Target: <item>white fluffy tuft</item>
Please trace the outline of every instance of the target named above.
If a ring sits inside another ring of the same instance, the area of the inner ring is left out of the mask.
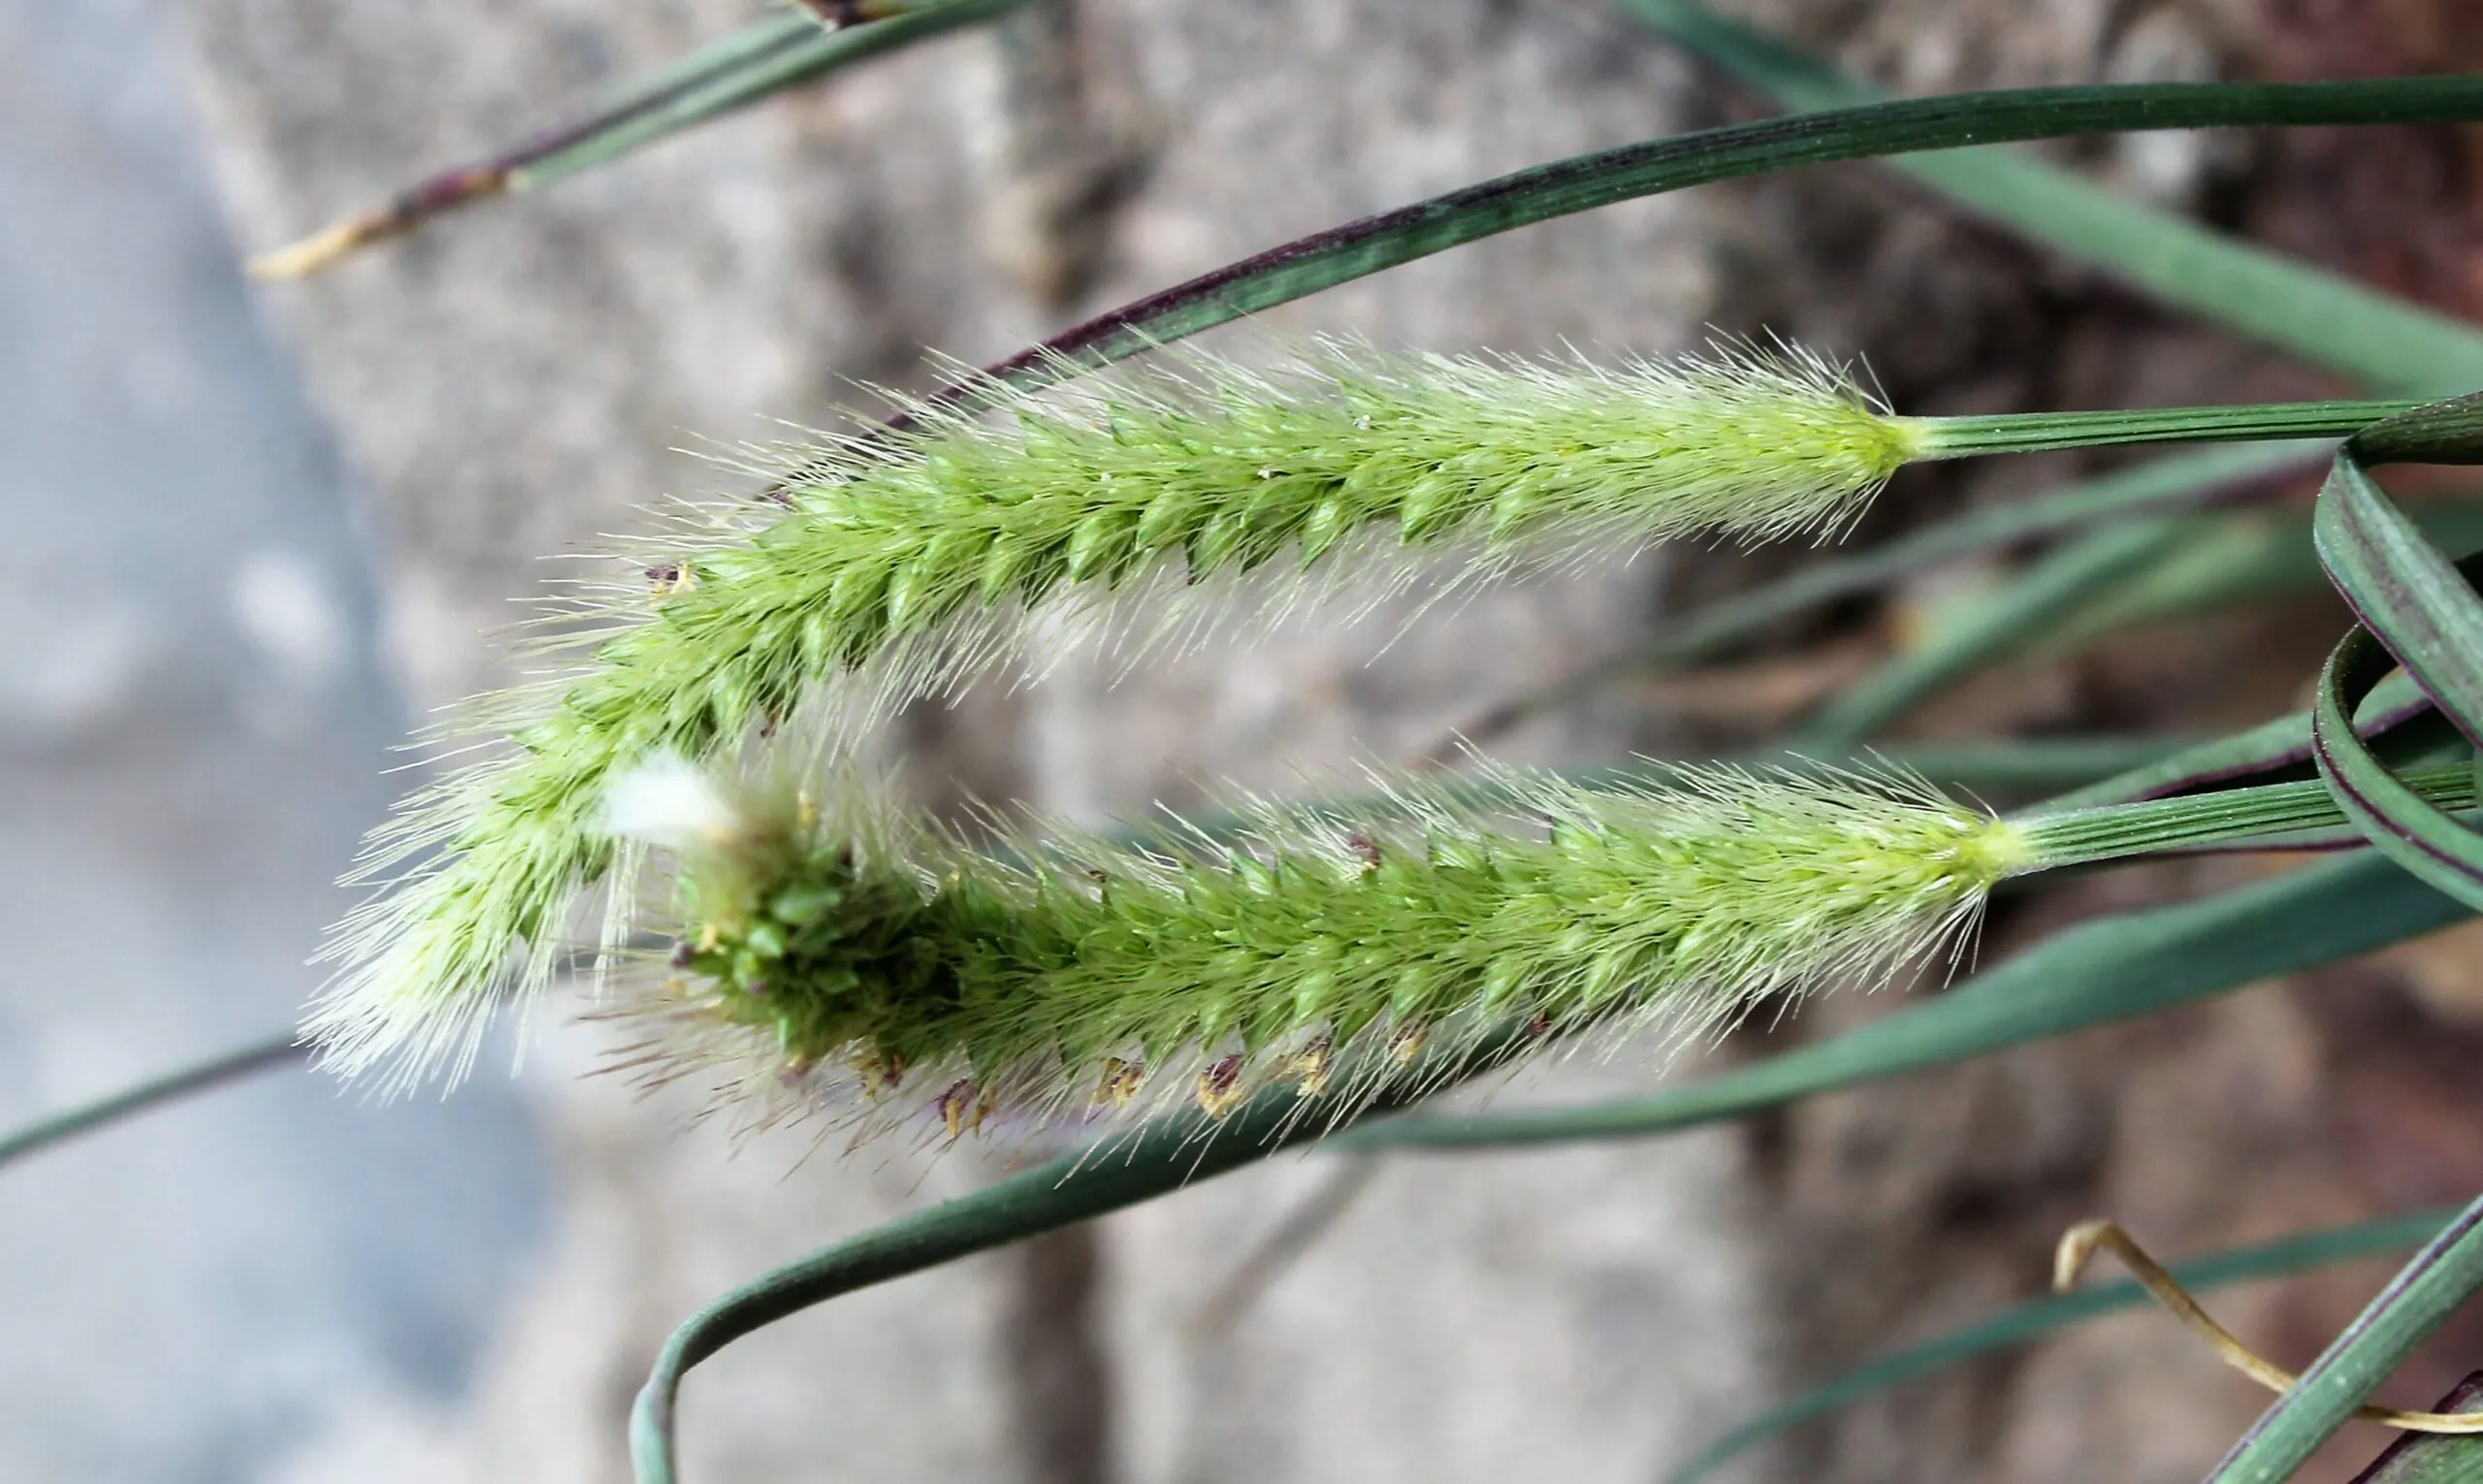
[[[706,772],[676,753],[666,752],[640,761],[614,777],[605,791],[603,824],[609,833],[684,854],[726,851],[749,831],[750,823]]]

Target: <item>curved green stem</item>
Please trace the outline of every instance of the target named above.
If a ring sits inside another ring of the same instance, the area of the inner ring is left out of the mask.
[[[2198,406],[1916,418],[1900,419],[1921,438],[1917,457],[1925,461],[2136,443],[2231,441],[2349,436],[2372,424],[2425,404],[2417,400],[2367,400],[2338,402]]]
[[[2428,77],[2355,82],[2220,84],[2154,83],[1992,91],[1861,105],[1645,142],[1532,167],[1279,245],[1101,315],[931,395],[930,404],[979,404],[994,385],[1042,386],[1351,280],[1497,234],[1598,207],[1712,182],[1824,163],[2112,131],[2392,122],[2472,117],[2483,113],[2483,77]],[[2092,254],[2122,263],[2146,287],[2177,269],[2186,277],[2209,269],[2225,282],[2220,316],[2245,329],[2312,362],[2381,384],[2470,384],[2483,377],[2483,337],[2471,328],[2267,252],[2123,202],[2154,230],[2139,257],[2125,230],[2082,243]]]
[[[637,1484],[674,1484],[674,1423],[679,1387],[685,1372],[733,1340],[829,1299],[1129,1207],[1265,1158],[1289,1145],[1320,1138],[1338,1127],[1396,1109],[1492,1067],[1532,1040],[1523,1030],[1511,1030],[1456,1054],[1424,1059],[1403,1079],[1358,1106],[1303,1098],[1281,1088],[1251,1099],[1220,1122],[1194,1115],[1172,1117],[833,1245],[724,1295],[686,1322],[669,1337],[631,1409],[630,1445]]]
[[[2040,860],[2035,869],[2048,869],[2166,851],[2231,847],[2240,842],[2262,842],[2303,831],[2346,827],[2352,823],[2325,782],[2313,779],[2132,803],[2106,805],[2032,817],[2019,822]],[[2479,803],[2475,766],[2469,762],[2407,771],[2400,780],[2427,801],[2453,809],[2471,808]]]
[[[0,1137],[0,1168],[58,1143],[153,1108],[264,1071],[303,1061],[309,1049],[289,1030],[279,1037],[246,1045],[210,1060],[195,1063],[122,1090],[45,1117]]]

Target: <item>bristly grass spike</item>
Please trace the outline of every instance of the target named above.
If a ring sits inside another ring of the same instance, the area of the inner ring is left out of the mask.
[[[626,583],[582,586],[555,606],[555,677],[481,704],[474,718],[514,744],[425,789],[371,839],[359,879],[385,888],[347,919],[325,952],[345,966],[315,1005],[308,1027],[332,1066],[402,1085],[441,1067],[462,1071],[493,1008],[542,984],[575,898],[627,860],[595,823],[614,776],[663,751],[704,762],[811,712],[850,746],[908,700],[950,694],[1018,658],[1030,616],[1073,621],[1144,651],[1221,626],[1251,633],[1335,596],[1366,605],[1411,588],[1435,598],[1522,571],[1625,557],[1650,543],[1694,534],[1752,542],[1843,531],[1898,468],[1914,460],[2137,438],[2285,436],[2377,415],[2365,403],[1932,419],[1893,417],[1840,366],[1794,347],[1722,346],[1706,357],[1611,366],[1373,352],[1323,343],[1274,374],[1196,356],[1040,395],[986,385],[981,411],[915,404],[909,426],[827,438],[789,459],[777,501],[684,504],[671,511],[672,549],[632,558]],[[609,944],[626,929],[627,871],[605,932]]]
[[[822,1113],[866,1134],[894,1124],[970,1132],[998,1111],[1015,1119],[1110,1119],[1184,1103],[1216,1116],[1272,1086],[1321,1095],[1331,1115],[1390,1084],[1420,1049],[1455,1048],[1526,1027],[1531,1047],[1706,1034],[1773,995],[1888,976],[1960,940],[1993,884],[2038,861],[2020,829],[1899,776],[1696,770],[1668,785],[1590,789],[1511,769],[1485,770],[1496,803],[1413,779],[1386,779],[1378,798],[1348,810],[1240,800],[1238,833],[1216,839],[1185,826],[1147,847],[1045,826],[980,847],[879,802],[887,790],[848,773],[808,810],[783,787],[699,786],[679,758],[662,758],[619,780],[613,820],[676,842],[678,953],[652,962],[612,1015],[639,1028],[625,1061],[656,1081],[703,1078],[718,1108],[747,1124]]]
[[[1076,616],[1108,630],[1185,634],[1231,618],[1238,585],[1256,576],[1268,590],[1240,624],[1274,622],[1315,587],[1369,602],[1417,581],[1466,587],[1527,566],[1706,532],[1757,541],[1838,527],[1906,460],[1915,440],[1832,365],[1801,352],[1723,348],[1710,358],[1602,368],[1372,352],[1325,344],[1274,376],[1191,356],[1177,372],[1110,379],[1080,395],[988,392],[998,408],[979,416],[924,406],[902,434],[830,438],[794,460],[781,506],[680,506],[669,521],[676,548],[631,561],[631,582],[576,591],[555,606],[568,635],[590,619],[592,654],[566,677],[485,702],[476,717],[508,729],[516,746],[419,792],[371,842],[359,879],[387,888],[345,921],[326,952],[345,965],[309,1020],[331,1065],[400,1086],[441,1068],[462,1072],[493,1005],[539,985],[573,896],[611,866],[611,842],[591,826],[615,771],[662,749],[706,758],[820,697],[864,731],[906,699],[951,692],[1010,660],[1028,612]]]

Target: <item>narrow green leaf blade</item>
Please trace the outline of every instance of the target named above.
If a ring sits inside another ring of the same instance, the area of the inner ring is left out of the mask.
[[[279,1036],[254,1042],[39,1119],[0,1135],[0,1168],[70,1139],[200,1092],[208,1091],[269,1070],[306,1063],[310,1049],[290,1029]]]
[[[972,403],[992,385],[1040,386],[1374,273],[1473,241],[1564,215],[1704,183],[1837,161],[2111,131],[2416,121],[2483,116],[2483,77],[2438,77],[2346,82],[2216,84],[2156,83],[2004,90],[1888,102],[1720,128],[1611,149],[1531,168],[1279,245],[1097,317],[933,395],[936,403]],[[2483,382],[2483,335],[2439,320],[2414,357],[2393,340],[2393,387],[2412,377],[2455,379],[2458,391]],[[2292,336],[2306,356],[2322,348],[2306,336]]]
[[[2483,601],[2458,568],[2372,480],[2350,443],[2335,462],[2315,506],[2313,536],[2323,566],[2366,625],[2467,735],[2483,746]]]
[[[2108,1313],[2144,1306],[2149,1297],[2135,1280],[2123,1279],[2018,1305],[1981,1322],[1870,1362],[1738,1424],[1670,1476],[1667,1484],[1692,1484],[1739,1455],[1792,1427],[1881,1391],[1991,1352],[2026,1344],[2057,1331]],[[2401,1251],[2419,1245],[2458,1212],[2441,1209],[2307,1233],[2169,1265],[2170,1273],[2196,1294],[2242,1282],[2312,1271],[2354,1259]],[[2392,1484],[2449,1484],[2445,1479],[2406,1477]]]
[[[2223,327],[2373,386],[2435,394],[2465,392],[2483,384],[2483,330],[2273,252],[2215,234],[2185,219],[2113,194],[2069,172],[2014,151],[1986,150],[1891,159],[1890,167],[1920,180],[1966,210]],[[1878,91],[1692,0],[1618,0],[1624,10],[1760,90],[1796,109],[1849,109],[1880,97]]]
[[[2267,773],[2310,760],[2312,714],[2307,710],[2285,715],[2230,736],[2203,743],[2044,802],[2047,811],[2087,807],[2167,796]],[[2399,675],[2385,680],[2367,696],[2356,717],[2361,736],[2374,736],[2429,711],[2432,705],[2408,677]]]
[[[2401,459],[2469,461],[2483,457],[2483,398],[2460,398],[2388,420],[2347,441],[2335,460],[2314,510],[2314,537],[2324,568],[2362,619],[2332,653],[2323,670],[2312,709],[2314,758],[2323,778],[2349,818],[2372,844],[2436,888],[2483,909],[2483,835],[2419,795],[2371,754],[2345,719],[2397,664],[2471,741],[2483,745],[2483,604],[2459,565],[2451,562],[2369,476],[2365,464]]]
[[[342,219],[301,241],[252,258],[249,271],[257,277],[293,277],[322,271],[366,246],[404,235],[442,215],[514,190],[531,188],[606,162],[871,57],[1005,14],[1031,0],[876,0],[879,18],[829,30],[799,11],[771,16],[610,92],[584,113],[484,156],[427,177],[374,209]]]
[[[2209,1475],[2208,1484],[2277,1484],[2289,1478],[2403,1360],[2483,1284],[2483,1201],[2477,1201],[2447,1225],[2269,1409]]]
[[[685,1372],[737,1339],[835,1297],[1116,1210],[1263,1159],[1283,1148],[1321,1138],[1337,1125],[1394,1110],[1492,1067],[1532,1041],[1520,1028],[1453,1052],[1437,1052],[1375,1094],[1308,1099],[1286,1087],[1255,1095],[1220,1122],[1201,1115],[1173,1116],[824,1248],[731,1291],[691,1317],[668,1338],[631,1409],[630,1447],[637,1484],[675,1484],[674,1423],[679,1387]]]
[[[2370,751],[2345,719],[2395,661],[2368,629],[2357,625],[2332,654],[2323,670],[2312,713],[2313,758],[2332,795],[2362,835],[2408,872],[2473,908],[2483,911],[2483,837],[2412,789]]]
[[[1934,565],[2027,540],[2140,516],[2171,513],[2276,474],[2303,468],[2332,450],[2322,441],[2302,441],[2209,450],[2155,460],[2004,503],[1964,511],[1872,547],[1833,556],[1684,617],[1634,662],[1645,667],[1673,666],[1703,661],[1783,618]]]
[[[2221,610],[2230,606],[2331,586],[2312,539],[2311,510],[2232,510],[2180,518],[2190,535],[2078,615],[2065,629],[2038,646],[2039,653],[2055,653],[2096,635],[2141,624]],[[2483,500],[2463,497],[2426,500],[2406,512],[2432,543],[2452,551],[2483,547]]]
[[[2355,956],[2448,924],[2467,915],[2466,907],[2401,871],[2383,855],[2357,854],[2199,901],[2109,918],[2062,932],[1945,994],[1831,1040],[1778,1055],[1738,1071],[1643,1098],[1589,1107],[1467,1115],[1426,1113],[1393,1119],[1341,1136],[1340,1145],[1358,1147],[1459,1148],[1655,1135],[1747,1114],[1822,1091],[1954,1062],[2019,1044],[2190,1004],[2270,978]]]
[[[2351,1484],[2483,1484],[2483,1437],[2404,1432]],[[2470,1374],[2429,1410],[2456,1414],[2483,1412],[2483,1371]]]
[[[2450,397],[2406,410],[2360,431],[2349,441],[2352,454],[2370,468],[2391,463],[2418,463],[2465,465],[2483,463],[2483,391],[2462,396]]]
[[[2084,530],[2107,521],[2177,511],[2326,456],[2330,445],[2309,441],[2212,449],[2155,460],[2033,496],[1951,516],[1872,547],[1836,554],[1674,619],[1669,630],[1647,645],[1499,704],[1460,729],[1479,741],[1560,708],[1631,675],[1661,673],[1712,659],[1785,618],[1958,558],[1991,551],[2036,536]]]
[[[2012,660],[2058,658],[2136,625],[2217,609],[2327,583],[2312,538],[2311,513],[2254,511],[2161,519],[2094,532],[2045,557],[1965,612],[1953,615],[1924,643],[1893,657],[1840,691],[1805,726],[1804,748],[1852,747],[1973,675]],[[2483,542],[2483,500],[2438,500],[2426,502],[2408,528],[2418,541]]]
[[[1896,657],[1850,686],[1801,726],[1804,747],[1849,747],[1863,740],[1964,676],[2026,647],[2060,629],[2070,617],[2133,572],[2164,555],[2185,532],[2174,523],[2157,520],[2106,528],[2079,538],[2036,564],[1976,608],[1943,628],[1929,643]]]
[[[535,186],[586,170],[857,63],[968,26],[994,20],[1032,0],[928,0],[878,20],[827,30],[797,15],[759,22],[743,33],[745,55],[732,67],[712,69],[693,86],[677,86],[649,106],[642,106],[557,150],[539,155],[514,171],[514,186]],[[807,32],[775,47],[764,47],[762,32],[790,22]]]

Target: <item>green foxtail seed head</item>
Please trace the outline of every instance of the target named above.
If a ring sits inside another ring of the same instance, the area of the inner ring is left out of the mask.
[[[639,1027],[624,1058],[653,1079],[703,1081],[717,1107],[754,1125],[822,1111],[864,1133],[902,1123],[955,1135],[993,1113],[1100,1114],[1192,1101],[1214,1114],[1271,1084],[1343,1094],[1322,1106],[1350,1110],[1424,1048],[1449,1049],[1520,1024],[1545,1046],[1577,1033],[1694,1035],[1718,1028],[1764,997],[1847,978],[1876,979],[1958,942],[1994,882],[2035,863],[2018,828],[1900,778],[1699,771],[1671,786],[1593,789],[1508,770],[1488,777],[1499,804],[1406,780],[1356,812],[1246,801],[1237,833],[1220,841],[1193,829],[1151,849],[1063,831],[984,849],[868,803],[872,791],[848,777],[820,794],[737,794],[668,757],[619,783],[612,823],[666,849],[675,871],[679,943],[665,966],[609,1013]]]
[[[1417,584],[1433,594],[1587,555],[1622,557],[1650,542],[1701,533],[1757,541],[1839,529],[1922,443],[1920,426],[1888,416],[1841,368],[1800,351],[1728,348],[1711,357],[1603,368],[1373,352],[1323,345],[1274,378],[1209,360],[1044,398],[985,387],[996,413],[919,408],[907,432],[831,440],[799,456],[772,501],[677,510],[676,543],[620,590],[581,593],[559,616],[589,621],[591,653],[561,680],[488,704],[481,720],[516,744],[418,794],[370,842],[358,879],[386,887],[343,924],[326,952],[344,965],[308,1022],[330,1064],[351,1074],[384,1068],[398,1085],[443,1064],[462,1071],[496,1002],[542,982],[577,894],[615,867],[612,842],[593,825],[611,777],[660,751],[705,760],[805,709],[851,718],[849,732],[867,728],[904,700],[950,692],[1013,658],[1026,614],[1071,617],[1145,639],[1192,633],[1209,621],[1269,622],[1323,589],[1370,602]]]

